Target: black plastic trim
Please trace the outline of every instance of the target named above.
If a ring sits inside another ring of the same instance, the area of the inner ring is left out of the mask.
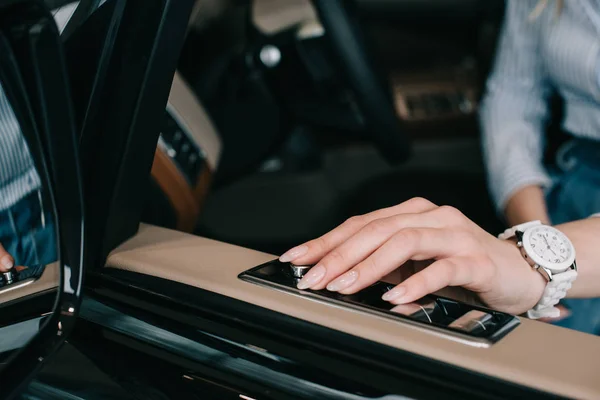
[[[234,335],[233,328],[240,336],[230,336],[229,339],[243,342],[251,335],[259,343],[264,340],[269,348],[277,348],[281,355],[293,350],[295,358],[310,364],[312,359],[306,356],[307,351],[335,360],[344,360],[350,368],[344,372],[352,375],[365,367],[369,371],[380,371],[392,379],[377,381],[378,388],[383,390],[397,388],[401,381],[429,389],[437,388],[445,393],[460,393],[463,398],[502,398],[520,396],[531,398],[557,398],[553,395],[546,393],[420,356],[317,325],[247,303],[194,287],[154,277],[121,270],[106,269],[103,274],[94,277],[88,294],[102,301],[112,301],[127,307],[130,315],[150,313],[161,318],[157,326],[167,326],[174,321],[204,330],[219,335]],[[226,333],[215,328],[220,324],[233,329]],[[360,380],[365,378],[359,374],[353,378]],[[200,324],[201,318],[205,318],[204,324]]]
[[[96,44],[101,64],[96,74],[99,79],[94,81],[88,98],[76,99],[87,104],[96,104],[87,109],[84,116],[79,116],[82,123],[80,148],[90,240],[87,262],[91,269],[103,266],[105,258],[110,251],[137,232],[143,208],[144,199],[148,192],[150,172],[172,81],[194,3],[194,0],[113,0],[97,10],[88,20],[98,24],[110,25],[110,35],[105,42]]]

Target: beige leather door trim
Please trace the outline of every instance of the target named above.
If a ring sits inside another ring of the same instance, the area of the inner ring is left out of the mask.
[[[107,266],[159,277],[201,288],[323,326],[480,373],[564,396],[585,399],[600,399],[600,338],[529,320],[523,319],[521,325],[498,343],[487,349],[477,348],[427,334],[409,325],[346,309],[338,308],[239,280],[236,276],[245,270],[273,259],[270,255],[203,238],[142,224],[138,234],[113,252],[107,260]]]
[[[222,144],[218,133],[208,114],[192,90],[177,71],[173,80],[168,102],[167,108],[172,115],[201,150],[206,159],[211,170],[216,170],[221,154]]]
[[[305,22],[317,20],[317,16],[316,11],[309,0],[252,0],[252,18],[254,26],[264,34],[274,34]]]

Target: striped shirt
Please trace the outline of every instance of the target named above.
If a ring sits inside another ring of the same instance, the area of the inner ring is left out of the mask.
[[[559,91],[565,102],[563,129],[578,137],[600,140],[600,0],[578,0],[565,2],[561,13],[558,17],[552,1],[536,19],[528,18],[539,0],[508,0],[506,15],[493,70],[488,82],[480,113],[483,148],[491,194],[499,210],[503,210],[510,197],[523,187],[530,185],[549,186],[551,182],[542,162],[544,146],[544,127],[549,115],[548,97],[553,88]]]
[[[1,84],[0,85],[0,211],[8,209],[28,194],[40,188],[41,182],[30,155],[29,149],[22,133],[18,122],[6,96]]]
[[[30,152],[15,115],[10,105],[3,88],[0,82],[0,211],[8,209],[29,194],[40,189],[41,181],[31,157]],[[77,6],[78,2],[61,7],[53,12],[58,28],[62,31]]]

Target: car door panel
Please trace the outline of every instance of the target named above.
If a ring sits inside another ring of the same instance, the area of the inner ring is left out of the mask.
[[[486,349],[477,348],[454,342],[401,323],[367,315],[353,310],[337,308],[238,280],[238,274],[252,267],[273,259],[270,255],[202,238],[145,225],[141,226],[139,234],[112,252],[107,261],[107,267],[138,273],[181,283],[225,296],[387,346],[419,355],[510,382],[565,396],[581,398],[595,398],[600,392],[600,382],[594,378],[600,362],[589,354],[600,350],[600,343],[596,337],[524,319],[518,327],[499,342]],[[561,368],[556,368],[556,360],[560,360]]]

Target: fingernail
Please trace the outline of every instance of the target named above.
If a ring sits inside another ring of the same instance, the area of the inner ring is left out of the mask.
[[[280,255],[279,261],[282,262],[290,262],[302,256],[308,252],[308,248],[306,245],[302,245],[293,248],[289,250],[281,256]]]
[[[312,268],[311,268],[309,272],[297,283],[297,288],[302,290],[307,289],[313,286],[318,283],[322,280],[326,273],[325,267],[321,265],[318,265]]]
[[[405,295],[407,291],[405,287],[399,286],[385,293],[381,298],[385,301],[389,301],[396,300],[400,298]]]
[[[0,261],[0,265],[2,265],[5,269],[10,270],[14,266],[14,262],[11,256],[5,255]]]
[[[350,271],[339,277],[327,285],[327,290],[332,291],[338,291],[343,290],[349,287],[357,281],[359,275],[357,271]]]

